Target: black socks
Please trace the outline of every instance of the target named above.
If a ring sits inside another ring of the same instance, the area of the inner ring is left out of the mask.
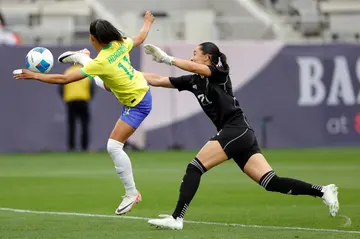
[[[180,193],[178,201],[175,209],[172,215],[175,219],[179,217],[180,218],[184,218],[185,213],[199,186],[202,174],[206,172],[206,169],[202,164],[196,157],[192,162],[188,164],[186,171],[186,173],[183,179],[182,183],[180,187]]]
[[[260,180],[259,184],[264,187],[267,191],[279,192],[284,194],[299,195],[307,195],[321,197],[323,196],[322,190],[322,186],[315,185],[311,184],[295,179],[279,177],[276,175],[274,171],[269,171],[271,172],[266,173]]]

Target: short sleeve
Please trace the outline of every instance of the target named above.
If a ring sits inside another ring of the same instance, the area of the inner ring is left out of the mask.
[[[175,77],[169,77],[170,82],[174,87],[180,91],[186,90],[191,91],[192,91],[192,80],[194,76],[195,75],[183,75],[185,76]]]
[[[125,39],[124,37],[124,42],[126,45],[128,49],[128,51],[131,51],[132,50],[134,46],[134,42],[132,38],[126,37]]]
[[[211,76],[209,78],[210,81],[217,82],[224,82],[226,81],[229,74],[229,71],[222,68],[223,67],[218,67],[211,65],[212,66],[208,66],[211,72]]]
[[[95,59],[91,61],[82,68],[80,70],[81,73],[85,76],[91,79],[95,77],[96,76],[100,76],[103,71],[103,65],[99,60]]]

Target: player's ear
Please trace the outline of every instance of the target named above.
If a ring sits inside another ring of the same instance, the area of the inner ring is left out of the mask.
[[[205,63],[207,61],[212,62],[212,56],[210,54],[206,54],[205,57]]]
[[[96,39],[91,33],[90,35],[90,40],[93,44],[96,40]]]

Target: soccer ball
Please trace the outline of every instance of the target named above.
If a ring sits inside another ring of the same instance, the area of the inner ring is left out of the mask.
[[[25,60],[26,68],[31,71],[33,72],[44,73],[48,73],[51,69],[53,66],[54,60],[51,51],[46,48],[42,47],[36,47],[32,49],[31,49],[26,56]]]

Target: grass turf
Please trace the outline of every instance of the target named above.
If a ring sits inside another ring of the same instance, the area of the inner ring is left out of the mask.
[[[264,152],[266,157],[278,175],[297,178],[306,181],[323,185],[335,182],[339,187],[340,215],[334,218],[329,217],[327,209],[320,199],[303,196],[291,196],[267,192],[244,175],[233,161],[229,161],[211,170],[204,175],[198,192],[189,208],[186,219],[195,221],[244,224],[249,225],[276,226],[281,228],[257,228],[225,225],[185,224],[183,231],[158,230],[148,226],[145,220],[136,220],[120,217],[109,218],[23,213],[0,210],[0,238],[15,239],[56,238],[94,238],[98,239],[125,238],[262,238],[360,238],[360,187],[358,183],[360,167],[360,149],[352,148],[340,148],[338,149],[305,149],[269,150]],[[42,154],[8,154],[0,155],[0,207],[55,212],[70,212],[111,215],[120,202],[124,191],[120,181],[115,173],[111,158],[105,153],[44,153]],[[180,183],[186,167],[197,152],[184,151],[148,152],[130,153],[137,185],[143,196],[143,201],[127,216],[144,217],[156,217],[161,213],[171,213],[176,203]],[[290,230],[282,227],[302,227],[310,230]],[[339,231],[315,231],[314,228],[334,229]],[[350,217],[352,225],[345,225]],[[351,233],[345,231],[359,231]]]

